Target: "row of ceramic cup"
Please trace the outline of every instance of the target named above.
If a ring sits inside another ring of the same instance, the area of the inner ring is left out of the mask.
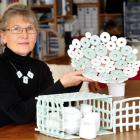
[[[99,131],[100,127],[100,114],[96,112],[93,112],[93,107],[91,105],[85,104],[81,104],[80,109],[78,109],[74,107],[68,107],[64,108],[64,131],[70,134],[75,134],[79,133],[79,135],[82,139],[83,138],[89,139],[96,138],[97,132]]]
[[[91,105],[83,104],[82,104],[80,109],[83,115],[83,118],[81,120],[79,132],[79,136],[82,138],[89,139],[96,138],[97,132],[99,131],[100,127],[100,113],[94,112],[93,113],[92,107]]]
[[[50,114],[50,119],[48,122],[46,119],[46,125],[50,127],[48,128],[54,129],[58,128],[56,129],[62,130],[67,133],[70,134],[76,134],[80,136],[82,138],[89,139],[96,138],[97,132],[99,131],[100,127],[100,114],[96,112],[93,112],[93,107],[91,105],[87,104],[81,104],[80,108],[79,109],[75,107],[64,107],[62,113],[63,119],[63,123],[61,119],[57,119],[60,117],[56,116],[59,114],[57,112],[51,113]]]

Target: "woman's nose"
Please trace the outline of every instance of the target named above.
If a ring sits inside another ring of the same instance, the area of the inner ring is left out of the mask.
[[[24,38],[27,38],[28,37],[28,33],[26,28],[24,28],[23,30],[22,28],[22,33],[21,33]]]

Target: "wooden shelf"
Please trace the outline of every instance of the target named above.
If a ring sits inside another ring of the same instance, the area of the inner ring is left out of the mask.
[[[46,19],[38,22],[41,24],[45,24],[52,23],[54,22],[54,19],[52,18],[50,19]]]
[[[74,17],[71,15],[66,15],[64,16],[57,16],[57,18],[70,19]]]
[[[39,9],[44,9],[44,10],[48,8],[53,8],[53,7],[52,3],[51,5],[32,5],[31,8],[32,10]]]
[[[100,15],[99,13],[100,17],[117,17],[115,16],[119,17],[117,16],[122,16],[122,13],[100,13]]]
[[[95,7],[99,6],[99,3],[98,2],[94,3],[77,3],[78,7],[90,7],[97,6]]]

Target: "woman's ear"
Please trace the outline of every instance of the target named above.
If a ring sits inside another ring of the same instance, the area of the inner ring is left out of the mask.
[[[0,35],[1,40],[2,44],[6,44],[6,39],[5,32],[1,32]]]

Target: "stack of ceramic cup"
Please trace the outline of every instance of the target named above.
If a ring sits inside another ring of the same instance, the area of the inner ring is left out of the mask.
[[[80,109],[82,113],[83,117],[80,124],[79,135],[82,138],[89,139],[96,138],[97,132],[99,131],[100,127],[100,113],[94,112],[92,112],[92,106],[87,104],[82,104]]]
[[[97,132],[99,131],[100,127],[100,114],[92,111],[92,106],[87,104],[81,104],[80,109],[80,110],[74,107],[65,107],[63,110],[64,121],[63,123],[64,127],[64,131],[69,134],[76,134],[80,136],[82,138],[89,139],[96,138]]]

